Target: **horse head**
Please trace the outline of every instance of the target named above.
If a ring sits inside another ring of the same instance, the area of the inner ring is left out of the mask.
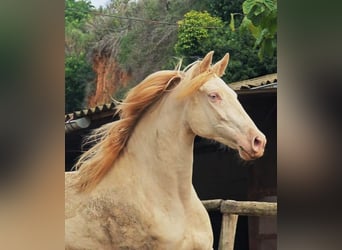
[[[189,69],[180,85],[181,90],[179,96],[185,100],[186,118],[186,122],[193,133],[202,137],[215,140],[232,148],[238,150],[240,157],[245,160],[252,160],[260,157],[263,155],[266,143],[266,137],[256,126],[244,109],[238,100],[236,92],[233,90],[220,78],[224,73],[229,61],[229,54],[227,54],[218,62],[211,67],[213,52],[209,52],[202,61],[196,64]]]

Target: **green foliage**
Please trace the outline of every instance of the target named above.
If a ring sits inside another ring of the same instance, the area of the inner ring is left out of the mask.
[[[131,42],[136,39],[137,34],[132,32],[129,33],[121,39],[120,47],[120,51],[118,55],[118,60],[119,60],[121,64],[126,64],[129,60],[131,54],[133,53],[134,49],[134,43]]]
[[[185,65],[193,61],[197,58],[203,57],[208,51],[215,50],[214,60],[220,59],[226,52],[230,52],[230,60],[228,69],[223,79],[227,82],[231,82],[243,80],[264,74],[273,73],[276,69],[276,58],[271,56],[266,55],[261,63],[258,58],[258,51],[254,46],[255,39],[247,30],[239,29],[233,30],[229,28],[232,24],[224,23],[219,17],[213,17],[207,12],[190,11],[185,15],[183,20],[179,21],[178,39],[175,48],[177,56],[184,58]],[[208,29],[209,24],[218,27],[214,29]]]
[[[230,59],[228,67],[226,71],[224,78],[227,83],[244,80],[263,75],[276,72],[277,66],[277,62],[276,57],[272,56],[265,56],[262,62],[259,61],[258,54],[258,50],[253,46],[255,40],[252,35],[248,32],[237,29],[238,30],[234,31],[229,30],[227,33],[227,38],[226,49],[230,54]]]
[[[247,0],[242,4],[243,12],[245,16],[241,24],[240,29],[248,29],[255,38],[255,42],[254,46],[259,49],[258,56],[263,61],[264,55],[273,56],[276,52],[277,17],[277,4],[276,0]]]
[[[200,57],[206,54],[210,50],[220,51],[224,43],[224,24],[220,18],[211,16],[207,11],[201,12],[192,10],[184,15],[184,19],[178,22],[179,27],[178,32],[178,38],[177,42],[175,46],[176,55],[186,55],[194,57],[196,56]]]
[[[65,37],[66,43],[65,47],[67,56],[69,54],[77,54],[84,53],[93,37],[90,33],[86,31],[86,22],[91,18],[90,14],[94,7],[91,5],[90,1],[86,0],[78,0],[80,1],[72,0],[65,0]]]
[[[94,79],[94,74],[92,70],[91,65],[86,59],[84,55],[78,56],[70,56],[66,57],[65,62],[65,112],[70,112],[84,108],[84,104],[86,85]]]
[[[65,0],[65,21],[66,25],[71,25],[75,27],[78,27],[84,24],[84,22],[90,18],[90,13],[94,7],[89,0]]]
[[[119,63],[120,67],[130,73],[132,81],[127,87],[118,90],[114,97],[120,99],[126,90],[141,81],[146,75],[161,69],[172,69],[181,57],[184,65],[203,57],[208,51],[215,50],[214,61],[220,59],[226,52],[230,52],[230,62],[224,78],[227,83],[276,72],[276,23],[277,11],[276,0],[171,0],[141,0],[137,1],[125,0],[110,0],[106,7],[94,9],[89,0],[65,0],[66,6],[65,14],[66,90],[66,110],[70,111],[82,107],[87,84],[94,79],[91,62],[94,57],[112,60]]]
[[[242,4],[244,0],[233,0],[235,1],[229,0],[216,0],[214,1],[210,0],[206,0],[207,4],[206,5],[209,13],[215,16],[220,17],[222,21],[226,23],[230,23],[232,19],[230,15],[234,15],[234,21],[237,26],[241,23],[243,17],[241,13],[242,13]]]
[[[86,22],[91,18],[90,13],[93,8],[90,1],[84,0],[77,1],[73,0],[66,0],[65,3],[65,78],[65,112],[71,112],[78,109],[84,108],[84,103],[86,88],[87,84],[94,79],[94,73],[91,64],[85,56],[92,40],[92,35],[87,32],[85,26]]]

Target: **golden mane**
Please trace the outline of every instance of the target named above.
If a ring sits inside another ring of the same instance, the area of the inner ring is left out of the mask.
[[[87,143],[97,143],[87,151],[83,153],[75,165],[75,169],[79,170],[79,178],[76,184],[76,188],[80,191],[86,191],[92,189],[103,177],[108,171],[119,156],[125,146],[131,134],[141,115],[146,109],[163,95],[170,85],[177,81],[179,82],[181,78],[180,71],[175,70],[173,71],[160,71],[152,74],[147,77],[139,84],[130,90],[123,102],[118,105],[116,113],[119,113],[120,120],[107,124],[95,130],[87,139]]]
[[[88,191],[95,187],[109,170],[115,161],[120,155],[122,151],[125,147],[129,138],[141,116],[145,110],[162,97],[167,90],[182,81],[182,84],[179,97],[184,97],[190,95],[207,81],[215,73],[210,69],[201,73],[197,72],[201,64],[196,62],[190,65],[182,72],[178,70],[171,70],[159,71],[150,75],[128,92],[126,98],[117,107],[116,113],[120,115],[120,120],[104,125],[99,128],[94,130],[92,134],[87,138],[87,143],[96,143],[89,150],[83,153],[75,165],[75,169],[79,170],[79,176],[78,180],[75,184],[78,191]]]

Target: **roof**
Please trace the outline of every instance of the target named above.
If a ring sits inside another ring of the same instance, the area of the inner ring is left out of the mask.
[[[109,111],[115,112],[115,106],[116,106],[114,102],[106,104],[98,106],[97,106],[93,108],[84,109],[79,111],[75,111],[72,113],[66,114],[65,117],[65,122],[66,122],[83,117],[88,116],[97,116],[102,113],[107,111],[111,112]]]
[[[270,74],[258,77],[251,79],[241,81],[228,84],[232,89],[237,90],[243,90],[247,89],[254,90],[252,89],[271,88],[276,88],[277,86],[277,73],[273,73],[275,74]]]
[[[277,88],[277,73],[273,73],[275,74],[270,74],[242,81],[231,83],[229,85],[231,88],[237,91],[246,90],[250,91],[251,90],[261,89],[268,88]],[[115,113],[115,102],[97,106],[93,108],[84,109],[79,111],[75,111],[71,113],[65,115],[65,124],[73,120],[78,119],[84,117],[90,117],[93,119],[99,117],[111,115]]]

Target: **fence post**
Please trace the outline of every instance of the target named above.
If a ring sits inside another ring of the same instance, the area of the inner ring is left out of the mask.
[[[219,250],[234,250],[234,243],[237,223],[239,215],[248,216],[277,216],[277,202],[265,202],[247,201],[243,201],[225,200],[217,199],[215,200],[210,200],[202,201],[203,204],[208,211],[220,211],[222,214],[222,222],[219,243]]]
[[[219,250],[232,250],[234,249],[234,245],[235,235],[238,217],[238,215],[234,214],[223,213],[222,216],[222,222],[220,235],[219,246]]]

